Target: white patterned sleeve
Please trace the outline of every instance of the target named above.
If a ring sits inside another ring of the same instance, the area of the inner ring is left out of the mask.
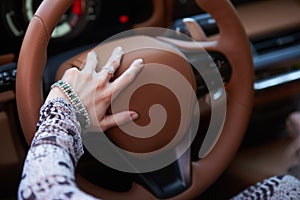
[[[83,199],[87,200],[95,198],[85,193],[78,188],[75,182],[75,168],[77,163],[83,152],[82,140],[80,136],[81,128],[76,116],[74,108],[66,101],[62,98],[55,98],[44,104],[40,111],[40,117],[37,126],[37,132],[36,132],[25,160],[20,184],[18,192],[18,199],[23,200],[46,199]]]
[[[257,183],[257,184],[250,187],[243,191],[239,194],[231,199],[232,200],[285,200],[289,199],[290,200],[299,200],[300,198],[300,181],[294,177],[289,175],[285,175],[283,176],[275,176]]]

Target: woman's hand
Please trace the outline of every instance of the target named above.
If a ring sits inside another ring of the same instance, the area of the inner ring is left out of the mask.
[[[123,124],[131,120],[134,120],[138,118],[138,114],[133,111],[125,111],[106,116],[106,111],[113,100],[117,95],[132,82],[143,68],[143,59],[136,59],[123,74],[112,82],[110,80],[114,73],[118,68],[123,55],[123,51],[121,47],[116,47],[113,51],[111,56],[99,72],[96,72],[98,61],[96,53],[92,51],[88,53],[85,65],[81,71],[74,67],[66,70],[61,80],[70,84],[70,85],[77,94],[87,110],[91,121],[91,127],[94,128],[100,129],[100,131],[104,131],[119,124]],[[68,99],[65,95],[59,88],[55,87],[50,92],[46,101],[56,97],[62,97],[68,100]]]

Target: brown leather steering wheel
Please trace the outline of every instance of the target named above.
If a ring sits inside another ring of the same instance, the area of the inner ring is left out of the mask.
[[[234,8],[228,0],[195,0],[202,9],[211,14],[216,21],[220,31],[220,33],[216,40],[207,42],[200,42],[206,50],[219,52],[225,55],[231,66],[232,73],[230,80],[226,85],[227,97],[227,110],[225,123],[220,137],[213,149],[206,157],[196,162],[192,162],[192,185],[186,190],[171,199],[191,199],[196,197],[208,188],[220,175],[226,168],[234,156],[238,149],[247,126],[250,114],[252,110],[253,88],[253,68],[251,55],[247,36],[245,32]],[[42,103],[42,96],[41,85],[43,72],[47,58],[47,48],[50,38],[51,33],[63,14],[72,4],[73,0],[61,0],[57,1],[49,0],[44,0],[30,23],[23,42],[18,63],[16,86],[17,103],[20,122],[27,142],[30,143],[35,133],[35,127],[39,114],[39,110]],[[151,193],[135,182],[132,187],[128,192],[118,193],[101,188],[80,177],[76,180],[87,192],[105,199],[156,199]],[[177,45],[190,50],[199,47],[191,42],[182,42]]]

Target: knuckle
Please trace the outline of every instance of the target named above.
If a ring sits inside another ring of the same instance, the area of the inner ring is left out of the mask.
[[[78,75],[79,71],[76,67],[72,67],[72,68],[67,69],[65,72],[66,75],[70,76],[74,76]]]
[[[96,89],[97,91],[101,91],[102,92],[103,91],[105,87],[105,83],[104,80],[100,80],[97,85]]]
[[[105,131],[109,128],[107,126],[102,123],[100,126],[100,129],[103,131]]]
[[[111,65],[115,67],[119,65],[119,61],[117,60],[113,60],[111,63]]]

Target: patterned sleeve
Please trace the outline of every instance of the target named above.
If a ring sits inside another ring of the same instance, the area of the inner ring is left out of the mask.
[[[243,191],[239,194],[231,199],[232,200],[284,200],[288,199],[293,200],[299,200],[300,198],[300,181],[294,177],[289,175],[284,175],[286,176],[275,176],[258,183],[257,184],[250,187]]]
[[[87,200],[95,198],[85,193],[78,188],[75,182],[75,167],[79,159],[83,153],[83,148],[80,133],[81,131],[79,122],[77,120],[74,108],[62,98],[55,98],[44,104],[40,111],[40,117],[37,125],[37,129],[29,150],[24,164],[22,176],[18,192],[18,199],[22,200],[45,199],[83,199]]]

